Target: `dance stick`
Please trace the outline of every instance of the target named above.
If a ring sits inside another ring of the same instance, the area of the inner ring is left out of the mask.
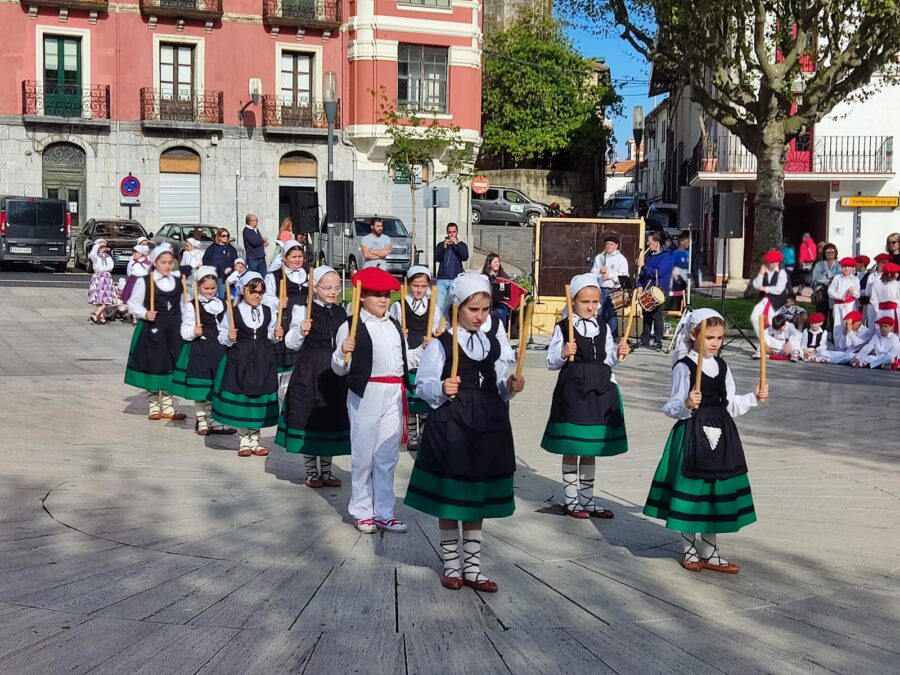
[[[439,323],[437,330],[437,332],[441,333],[445,330],[446,326],[446,318],[442,317]]]
[[[524,321],[520,321],[520,333],[518,351],[518,359],[516,371],[516,377],[521,377],[524,368],[526,348],[530,335],[532,324],[533,303],[527,303],[525,307],[520,310],[520,312],[526,314]]]
[[[311,271],[309,278],[308,293],[307,318],[311,323],[312,319],[315,291],[314,282],[314,277],[312,273],[315,271],[315,266]]]
[[[188,304],[189,300],[187,284],[182,279],[183,304]]]
[[[767,356],[768,349],[766,343],[766,325],[765,313],[760,318],[760,332],[759,336],[760,340],[760,388],[766,387],[766,376]]]
[[[452,362],[450,376],[452,378],[456,378],[458,373],[459,361],[458,319],[458,305],[454,304],[452,308],[452,326],[453,334],[452,357]]]
[[[226,298],[228,311],[229,323],[229,329],[235,329],[236,327],[234,321],[234,309],[231,292],[231,286],[230,282],[226,279]]]
[[[195,278],[193,282],[194,300],[194,306],[196,318],[195,319],[195,325],[199,326],[201,325],[200,314],[199,298],[198,287],[198,283]]]
[[[148,275],[149,289],[149,311],[151,312],[155,311],[155,283],[154,272],[152,268]]]
[[[694,344],[695,350],[697,353],[697,366],[693,391],[701,391],[702,369],[703,361],[705,352],[706,320],[703,320],[700,325],[697,338]]]
[[[437,291],[437,286],[433,285],[431,288],[431,294],[429,300],[428,312],[427,327],[424,343],[427,346],[432,337],[432,329],[436,303]],[[403,300],[405,303],[405,295]]]
[[[574,340],[574,329],[573,306],[571,294],[571,289],[569,285],[565,285],[565,290],[566,304],[568,316],[567,315],[568,329],[568,338],[567,342],[570,343]],[[569,361],[574,361],[574,354],[569,356]]]
[[[279,284],[279,300],[276,326],[282,326],[283,310],[283,303],[286,297],[286,283],[287,273],[286,269],[283,265],[281,271],[281,278]]]
[[[354,287],[354,292],[352,304],[352,317],[349,335],[349,338],[355,340],[359,321],[359,311],[361,296],[361,281],[357,281]],[[349,364],[351,357],[351,353],[349,352],[345,354],[344,360],[345,364]]]
[[[406,333],[406,310],[407,284],[404,280],[402,287],[402,292],[400,300],[401,328],[404,334]]]

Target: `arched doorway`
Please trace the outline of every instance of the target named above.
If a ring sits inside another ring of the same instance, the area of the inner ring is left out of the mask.
[[[83,210],[85,196],[86,154],[78,145],[63,142],[47,145],[42,154],[42,170],[43,196],[52,198],[65,200],[72,215],[72,235],[76,235],[85,221]]]
[[[294,222],[295,231],[310,231],[317,228],[318,220],[318,202],[316,190],[317,172],[317,160],[310,154],[301,151],[289,152],[281,158],[279,165],[279,223],[286,217],[290,216]]]
[[[188,147],[176,147],[165,150],[160,157],[159,196],[159,226],[169,223],[199,224],[201,216],[201,194],[200,189],[201,159],[198,153]]]

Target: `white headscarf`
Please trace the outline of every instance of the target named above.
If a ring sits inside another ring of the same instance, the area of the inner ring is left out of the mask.
[[[570,282],[570,292],[573,300],[578,295],[579,291],[587,287],[596,287],[599,291],[600,287],[597,275],[588,273],[584,273],[573,277]]]
[[[196,238],[192,237],[188,237],[185,241],[187,242],[185,243],[191,244],[194,248],[200,247],[201,243]]]
[[[701,308],[691,312],[681,319],[679,324],[678,331],[673,342],[675,344],[672,355],[672,366],[686,356],[693,349],[693,340],[690,333],[705,320],[712,318],[718,318],[724,320],[721,314],[714,310],[709,308]]]
[[[157,259],[164,253],[168,253],[174,255],[171,245],[166,242],[158,245],[151,251],[149,256],[151,263],[155,266]]]
[[[132,247],[133,251],[145,256],[149,254],[150,250],[149,247],[143,244],[137,244]]]
[[[101,238],[95,241],[89,254],[89,258],[96,258],[99,252],[101,245],[108,245],[107,240]]]
[[[488,277],[479,273],[463,273],[456,277],[453,283],[451,294],[453,303],[459,305],[471,296],[477,293],[486,293],[489,297],[491,294],[491,286]]]
[[[250,282],[255,279],[263,279],[262,275],[254,271],[247,271],[237,279],[235,286],[239,293],[243,293],[243,291]]]
[[[421,274],[425,274],[430,281],[432,277],[430,270],[426,267],[421,265],[414,265],[407,270],[406,276],[408,280],[415,276]]]
[[[336,270],[329,266],[325,265],[321,265],[315,268],[312,273],[313,283],[317,286],[321,280],[326,274],[331,273],[336,273]]]
[[[217,271],[215,267],[211,266],[202,266],[193,271],[192,277],[198,281],[203,278],[208,276],[217,277]]]

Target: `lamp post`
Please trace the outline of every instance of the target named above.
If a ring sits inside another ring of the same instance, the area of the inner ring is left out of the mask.
[[[640,149],[643,138],[644,126],[644,118],[642,106],[634,106],[632,113],[632,122],[633,136],[635,143],[635,189],[634,212],[635,219],[639,217],[640,213],[639,200],[640,202],[640,170],[641,154]]]
[[[336,75],[334,71],[328,71],[324,74],[323,87],[323,106],[327,124],[327,181],[331,182],[334,178],[334,127],[338,106],[336,83]],[[334,264],[334,225],[332,221],[333,214],[327,214],[327,199],[326,197],[327,241],[327,259],[329,263]],[[343,286],[346,264],[341,264]],[[342,236],[342,262],[343,260],[343,245],[344,239]]]

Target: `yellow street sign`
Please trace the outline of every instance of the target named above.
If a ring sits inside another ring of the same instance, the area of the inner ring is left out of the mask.
[[[840,206],[852,208],[898,208],[900,205],[900,197],[853,196],[840,197]]]

